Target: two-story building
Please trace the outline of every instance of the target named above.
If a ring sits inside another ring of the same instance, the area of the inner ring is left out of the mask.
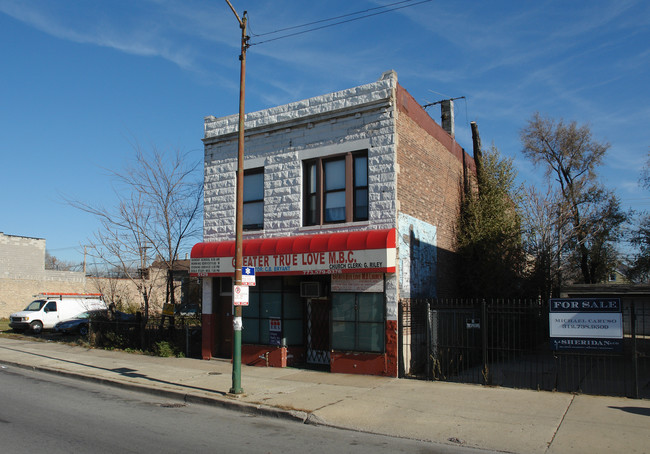
[[[249,305],[243,308],[242,363],[265,365],[319,365],[331,371],[397,376],[401,342],[398,336],[398,302],[401,297],[453,296],[456,271],[454,256],[455,232],[464,185],[475,179],[475,162],[398,83],[396,72],[390,71],[373,83],[248,114],[245,121],[244,234],[243,246],[244,266],[255,266],[256,285],[250,289]],[[203,279],[203,358],[232,356],[232,330],[238,115],[205,118],[204,242],[195,245],[191,254],[191,273]]]

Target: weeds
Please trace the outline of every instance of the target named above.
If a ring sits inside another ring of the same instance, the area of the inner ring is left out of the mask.
[[[178,349],[167,341],[161,341],[156,343],[154,347],[153,352],[155,356],[166,357],[184,357],[183,352],[178,350]]]

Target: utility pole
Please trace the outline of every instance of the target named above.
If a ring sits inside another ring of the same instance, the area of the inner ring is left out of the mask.
[[[249,38],[246,33],[247,19],[247,12],[245,11],[242,20],[239,16],[229,0],[226,1],[239,22],[242,32],[241,41],[240,68],[239,124],[238,139],[238,158],[236,202],[236,215],[235,224],[236,235],[235,268],[234,285],[239,286],[242,282],[243,250],[243,198],[244,162],[244,136],[245,110],[244,106],[245,96],[245,84],[246,52]],[[242,320],[242,306],[234,306],[233,329],[233,355],[232,386],[229,393],[237,395],[244,393],[241,385],[241,342]],[[233,290],[233,299],[235,294]]]

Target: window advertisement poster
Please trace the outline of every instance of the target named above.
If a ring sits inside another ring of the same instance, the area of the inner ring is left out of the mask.
[[[282,326],[281,319],[277,318],[269,318],[269,341],[270,345],[282,346]]]
[[[562,351],[592,350],[596,351],[622,351],[623,339],[622,306],[619,298],[560,298],[549,300],[549,330],[552,349]]]

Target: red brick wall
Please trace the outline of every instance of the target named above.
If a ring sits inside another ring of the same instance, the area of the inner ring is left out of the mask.
[[[397,95],[397,132],[398,136],[397,149],[397,161],[399,165],[399,172],[397,182],[397,198],[399,202],[399,211],[437,227],[438,262],[437,267],[437,297],[455,296],[455,236],[465,175],[475,178],[475,162],[424,110],[403,87],[398,86]]]

